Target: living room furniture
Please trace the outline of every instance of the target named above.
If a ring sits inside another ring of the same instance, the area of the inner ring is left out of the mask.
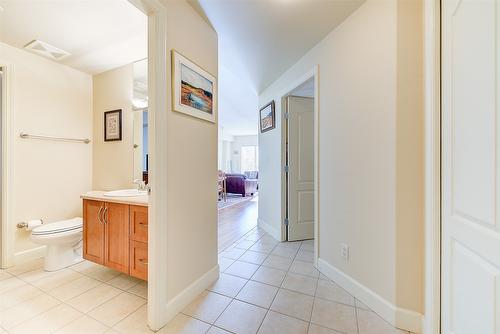
[[[226,173],[220,170],[218,172],[218,190],[219,200],[224,199],[222,200],[227,201],[227,194],[226,177]]]
[[[258,186],[258,179],[252,179],[248,178],[245,174],[226,174],[226,187],[227,193],[240,194],[244,197],[248,195],[253,196],[257,192]]]

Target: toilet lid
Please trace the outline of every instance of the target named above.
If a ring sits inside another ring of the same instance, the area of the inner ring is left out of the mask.
[[[83,222],[81,217],[75,217],[75,218],[44,224],[33,229],[32,231],[32,235],[43,235],[52,234],[70,231],[80,229],[82,228]]]

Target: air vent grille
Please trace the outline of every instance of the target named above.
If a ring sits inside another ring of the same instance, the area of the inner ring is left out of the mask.
[[[45,42],[38,40],[33,40],[24,47],[26,49],[40,55],[53,60],[59,61],[69,56],[70,53],[53,46]]]

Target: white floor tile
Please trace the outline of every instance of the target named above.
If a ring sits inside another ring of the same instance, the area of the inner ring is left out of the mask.
[[[133,313],[113,327],[115,331],[125,334],[145,334],[154,333],[149,328],[147,324],[147,303]]]
[[[269,267],[281,270],[288,271],[291,265],[292,261],[292,259],[280,257],[280,256],[271,255],[263,262],[263,266]]]
[[[222,313],[231,302],[231,298],[216,293],[205,291],[200,295],[189,305],[181,312],[185,314],[208,323],[213,324],[215,321]]]
[[[313,308],[314,298],[310,296],[295,292],[282,289],[280,289],[276,297],[271,306],[271,310],[304,320],[305,321],[310,321],[312,309]]]
[[[13,277],[13,275],[6,270],[0,269],[0,282],[6,279]]]
[[[269,308],[273,300],[277,293],[278,288],[273,286],[253,281],[249,281],[243,288],[236,297],[236,299],[252,304],[265,308]]]
[[[0,312],[0,326],[8,330],[50,309],[60,304],[60,301],[46,294],[41,294],[41,295],[23,302],[13,307]]]
[[[123,290],[127,290],[131,288],[137,284],[141,282],[140,280],[130,276],[123,274],[121,274],[117,276],[108,281],[107,283],[115,287]]]
[[[261,265],[267,257],[268,255],[264,253],[247,250],[239,259],[239,261],[242,261],[259,265]]]
[[[267,284],[276,286],[280,287],[286,275],[286,272],[281,270],[272,268],[264,267],[260,267],[252,277],[251,280],[256,281]]]
[[[15,289],[21,289],[23,286],[28,285],[24,281],[16,277],[11,277],[1,281],[0,286],[0,295]]]
[[[44,263],[44,259],[42,258],[38,258],[40,259],[33,260],[7,269],[8,272],[14,275],[20,275],[24,273],[42,268]]]
[[[228,274],[241,277],[246,279],[250,279],[259,267],[259,266],[254,264],[240,261],[235,261],[230,267],[225,270],[225,273]]]
[[[252,246],[255,242],[248,240],[243,240],[236,243],[235,248],[243,249],[246,250]]]
[[[79,318],[68,324],[55,332],[55,334],[100,334],[106,332],[109,328],[103,324],[92,318],[88,316],[84,315]]]
[[[188,316],[183,314],[179,314],[163,328],[157,333],[164,334],[205,334],[210,327],[210,325]]]
[[[13,289],[6,292],[0,295],[0,311],[13,307],[23,302],[36,297],[44,293],[41,290],[30,285],[26,284],[18,288]]]
[[[362,302],[357,299],[355,299],[355,302],[356,308],[362,309],[367,311],[371,311],[371,309],[366,305]]]
[[[108,326],[111,327],[113,326],[134,312],[140,307],[146,303],[146,300],[138,296],[125,292],[121,293],[121,294],[106,302],[89,312],[88,315]]]
[[[359,334],[376,334],[380,333],[389,334],[400,334],[407,333],[393,327],[373,312],[360,309],[358,309],[357,314],[359,330]]]
[[[141,282],[136,285],[127,290],[127,291],[145,299],[149,298],[148,297],[148,286],[146,281],[139,281]]]
[[[242,302],[235,300],[234,299],[224,312],[215,323],[216,326],[237,334],[255,334],[262,322],[266,314],[266,310],[262,308]]]
[[[51,295],[63,301],[66,301],[75,297],[101,284],[101,282],[85,276],[81,276],[81,277],[68,283],[62,285],[55,288],[48,292]]]
[[[244,249],[235,248],[231,248],[233,249],[227,250],[221,253],[221,256],[227,258],[235,260],[239,258],[245,251]]]
[[[314,306],[312,315],[311,322],[318,325],[329,328],[349,334],[353,334],[357,333],[356,314],[355,308],[350,306],[349,306],[316,298],[314,302]]]
[[[310,324],[308,334],[343,334],[343,333],[330,329],[313,324]]]
[[[31,284],[46,292],[51,290],[62,285],[75,280],[83,276],[81,274],[69,269],[65,269],[56,272],[52,275],[31,282]]]
[[[316,297],[336,302],[346,304],[351,306],[355,306],[355,301],[353,296],[352,296],[346,291],[336,284],[332,282],[324,280],[319,280],[317,289],[316,293]]]
[[[122,291],[106,284],[102,284],[95,287],[74,298],[70,299],[67,303],[81,312],[86,313],[109,300],[122,293]]]
[[[10,334],[30,334],[28,333],[47,334],[52,333],[68,324],[81,316],[81,313],[66,305],[61,304],[23,323],[9,330]]]
[[[282,333],[291,334],[307,334],[308,328],[309,323],[304,321],[271,311],[269,311],[266,316],[263,323],[258,332],[260,334],[284,334]]]
[[[318,278],[320,273],[319,272],[313,265],[311,262],[309,262],[298,260],[294,260],[289,270],[291,272],[308,276],[316,278]]]
[[[218,260],[219,265],[219,269],[221,273],[222,272],[226,270],[229,266],[235,262],[235,260],[223,257],[219,257],[219,262]]]
[[[231,333],[227,331],[214,326],[212,326],[207,333],[208,334],[231,334]]]
[[[288,247],[282,247],[278,245],[278,246],[274,248],[274,249],[271,253],[271,255],[279,256],[291,259],[294,259],[297,253],[298,249],[296,249]]]
[[[222,273],[219,278],[208,290],[210,291],[219,293],[229,297],[234,298],[244,286],[248,280],[238,277],[231,275],[226,274]]]
[[[311,251],[299,250],[295,258],[297,260],[299,260],[312,263],[314,260],[314,252]]]
[[[275,244],[263,243],[262,243],[259,241],[253,245],[249,250],[255,251],[267,254],[271,253],[276,246]]]
[[[285,278],[282,284],[282,288],[283,288],[298,292],[312,296],[314,296],[318,280],[319,279],[306,276],[292,273],[288,273]]]

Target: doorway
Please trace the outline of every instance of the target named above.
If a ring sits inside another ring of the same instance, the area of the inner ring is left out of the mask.
[[[317,76],[314,70],[309,77],[305,78],[282,97],[283,114],[282,125],[283,123],[282,142],[284,167],[282,173],[283,183],[282,196],[284,204],[282,210],[284,221],[283,228],[286,241],[292,241],[316,239],[317,211],[318,190],[317,185],[318,170],[317,165],[317,119],[318,115],[317,100]]]

